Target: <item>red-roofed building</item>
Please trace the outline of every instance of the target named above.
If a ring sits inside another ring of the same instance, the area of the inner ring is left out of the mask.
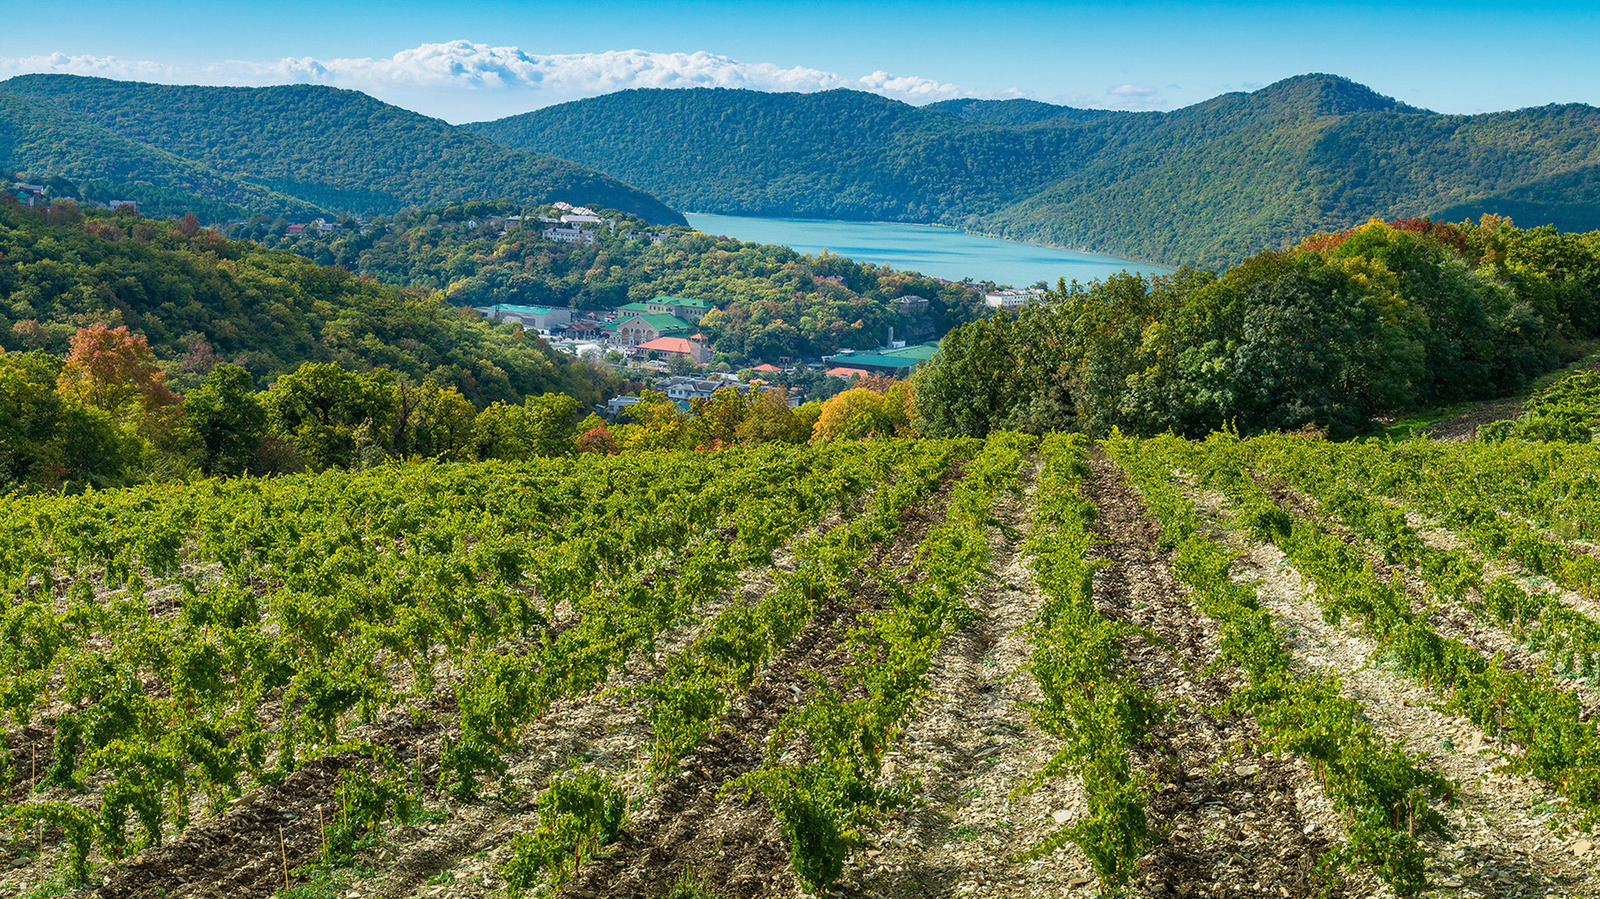
[[[835,367],[826,371],[825,375],[853,379],[871,374],[864,369],[844,367]]]
[[[640,352],[653,350],[660,354],[677,354],[689,356],[696,364],[704,364],[707,358],[707,351],[703,342],[691,339],[678,337],[661,337],[637,345],[636,350]]]
[[[778,373],[785,370],[773,365],[765,363],[754,367],[750,370],[757,372],[770,373]]]

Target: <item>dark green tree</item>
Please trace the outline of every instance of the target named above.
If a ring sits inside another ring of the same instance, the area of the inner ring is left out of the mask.
[[[233,364],[224,364],[216,367],[199,387],[184,398],[183,436],[195,449],[201,470],[208,475],[237,475],[245,473],[267,429],[267,413],[254,389],[254,380],[248,371]]]

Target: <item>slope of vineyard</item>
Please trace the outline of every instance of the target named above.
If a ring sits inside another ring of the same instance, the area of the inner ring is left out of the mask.
[[[1593,821],[1600,817],[1600,445],[1333,441],[1294,436],[1082,440],[999,433],[984,440],[907,440],[567,458],[515,464],[403,464],[369,470],[0,499],[0,698],[6,715],[1,896],[645,896],[1174,896],[1595,896]]]

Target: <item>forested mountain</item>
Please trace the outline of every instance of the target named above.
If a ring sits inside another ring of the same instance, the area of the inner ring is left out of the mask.
[[[108,153],[128,157],[105,176],[181,189],[255,209],[297,203],[332,213],[387,214],[411,205],[435,205],[459,200],[504,198],[531,203],[564,200],[626,210],[653,222],[682,222],[679,214],[643,192],[583,166],[544,155],[502,147],[443,122],[384,103],[359,92],[310,85],[252,88],[156,85],[62,75],[27,75],[0,82],[9,113],[0,118],[0,165],[20,171],[97,177]]]
[[[266,188],[219,175],[215,171],[165,151],[149,147],[104,128],[68,117],[47,105],[0,92],[0,167],[62,178],[103,189],[107,196],[92,199],[130,199],[153,214],[179,216],[189,210],[208,220],[222,220],[253,212],[308,218],[316,214],[318,207]]]
[[[1472,116],[1443,115],[1405,105],[1344,78],[1306,74],[1251,93],[1231,93],[1174,112],[1107,113],[1026,101],[949,101],[919,108],[865,93],[771,94],[725,89],[633,90],[465,127],[509,145],[561,155],[618,175],[681,208],[720,213],[940,222],[998,235],[1119,254],[1173,265],[1234,263],[1264,246],[1283,246],[1307,232],[1348,228],[1371,217],[1513,215],[1521,225],[1586,229],[1600,213],[1600,110],[1584,105],[1552,106]]]

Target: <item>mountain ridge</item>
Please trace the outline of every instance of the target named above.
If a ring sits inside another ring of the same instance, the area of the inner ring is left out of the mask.
[[[1230,92],[1178,110],[1102,113],[1031,101],[951,100],[920,107],[852,90],[783,95],[732,89],[634,89],[462,127],[509,145],[562,154],[639,185],[678,207],[728,214],[933,222],[987,234],[1174,264],[1229,265],[1265,246],[1282,245],[1311,232],[1343,230],[1376,215],[1386,219],[1515,208],[1521,225],[1584,222],[1600,214],[1600,181],[1562,175],[1600,163],[1600,111],[1580,103],[1465,116],[1416,108],[1342,76],[1314,73],[1287,78],[1252,92]],[[1559,198],[1533,188],[1539,184],[1568,186]]]
[[[67,120],[187,161],[226,180],[248,184],[331,213],[389,214],[403,207],[438,205],[461,200],[509,197],[526,203],[559,199],[620,209],[660,223],[682,223],[681,215],[652,196],[579,163],[499,145],[437,120],[385,103],[360,92],[315,85],[285,85],[259,88],[165,85],[65,75],[21,75],[0,83],[0,94],[51,108]],[[39,157],[13,157],[0,162],[22,171],[43,166]]]

